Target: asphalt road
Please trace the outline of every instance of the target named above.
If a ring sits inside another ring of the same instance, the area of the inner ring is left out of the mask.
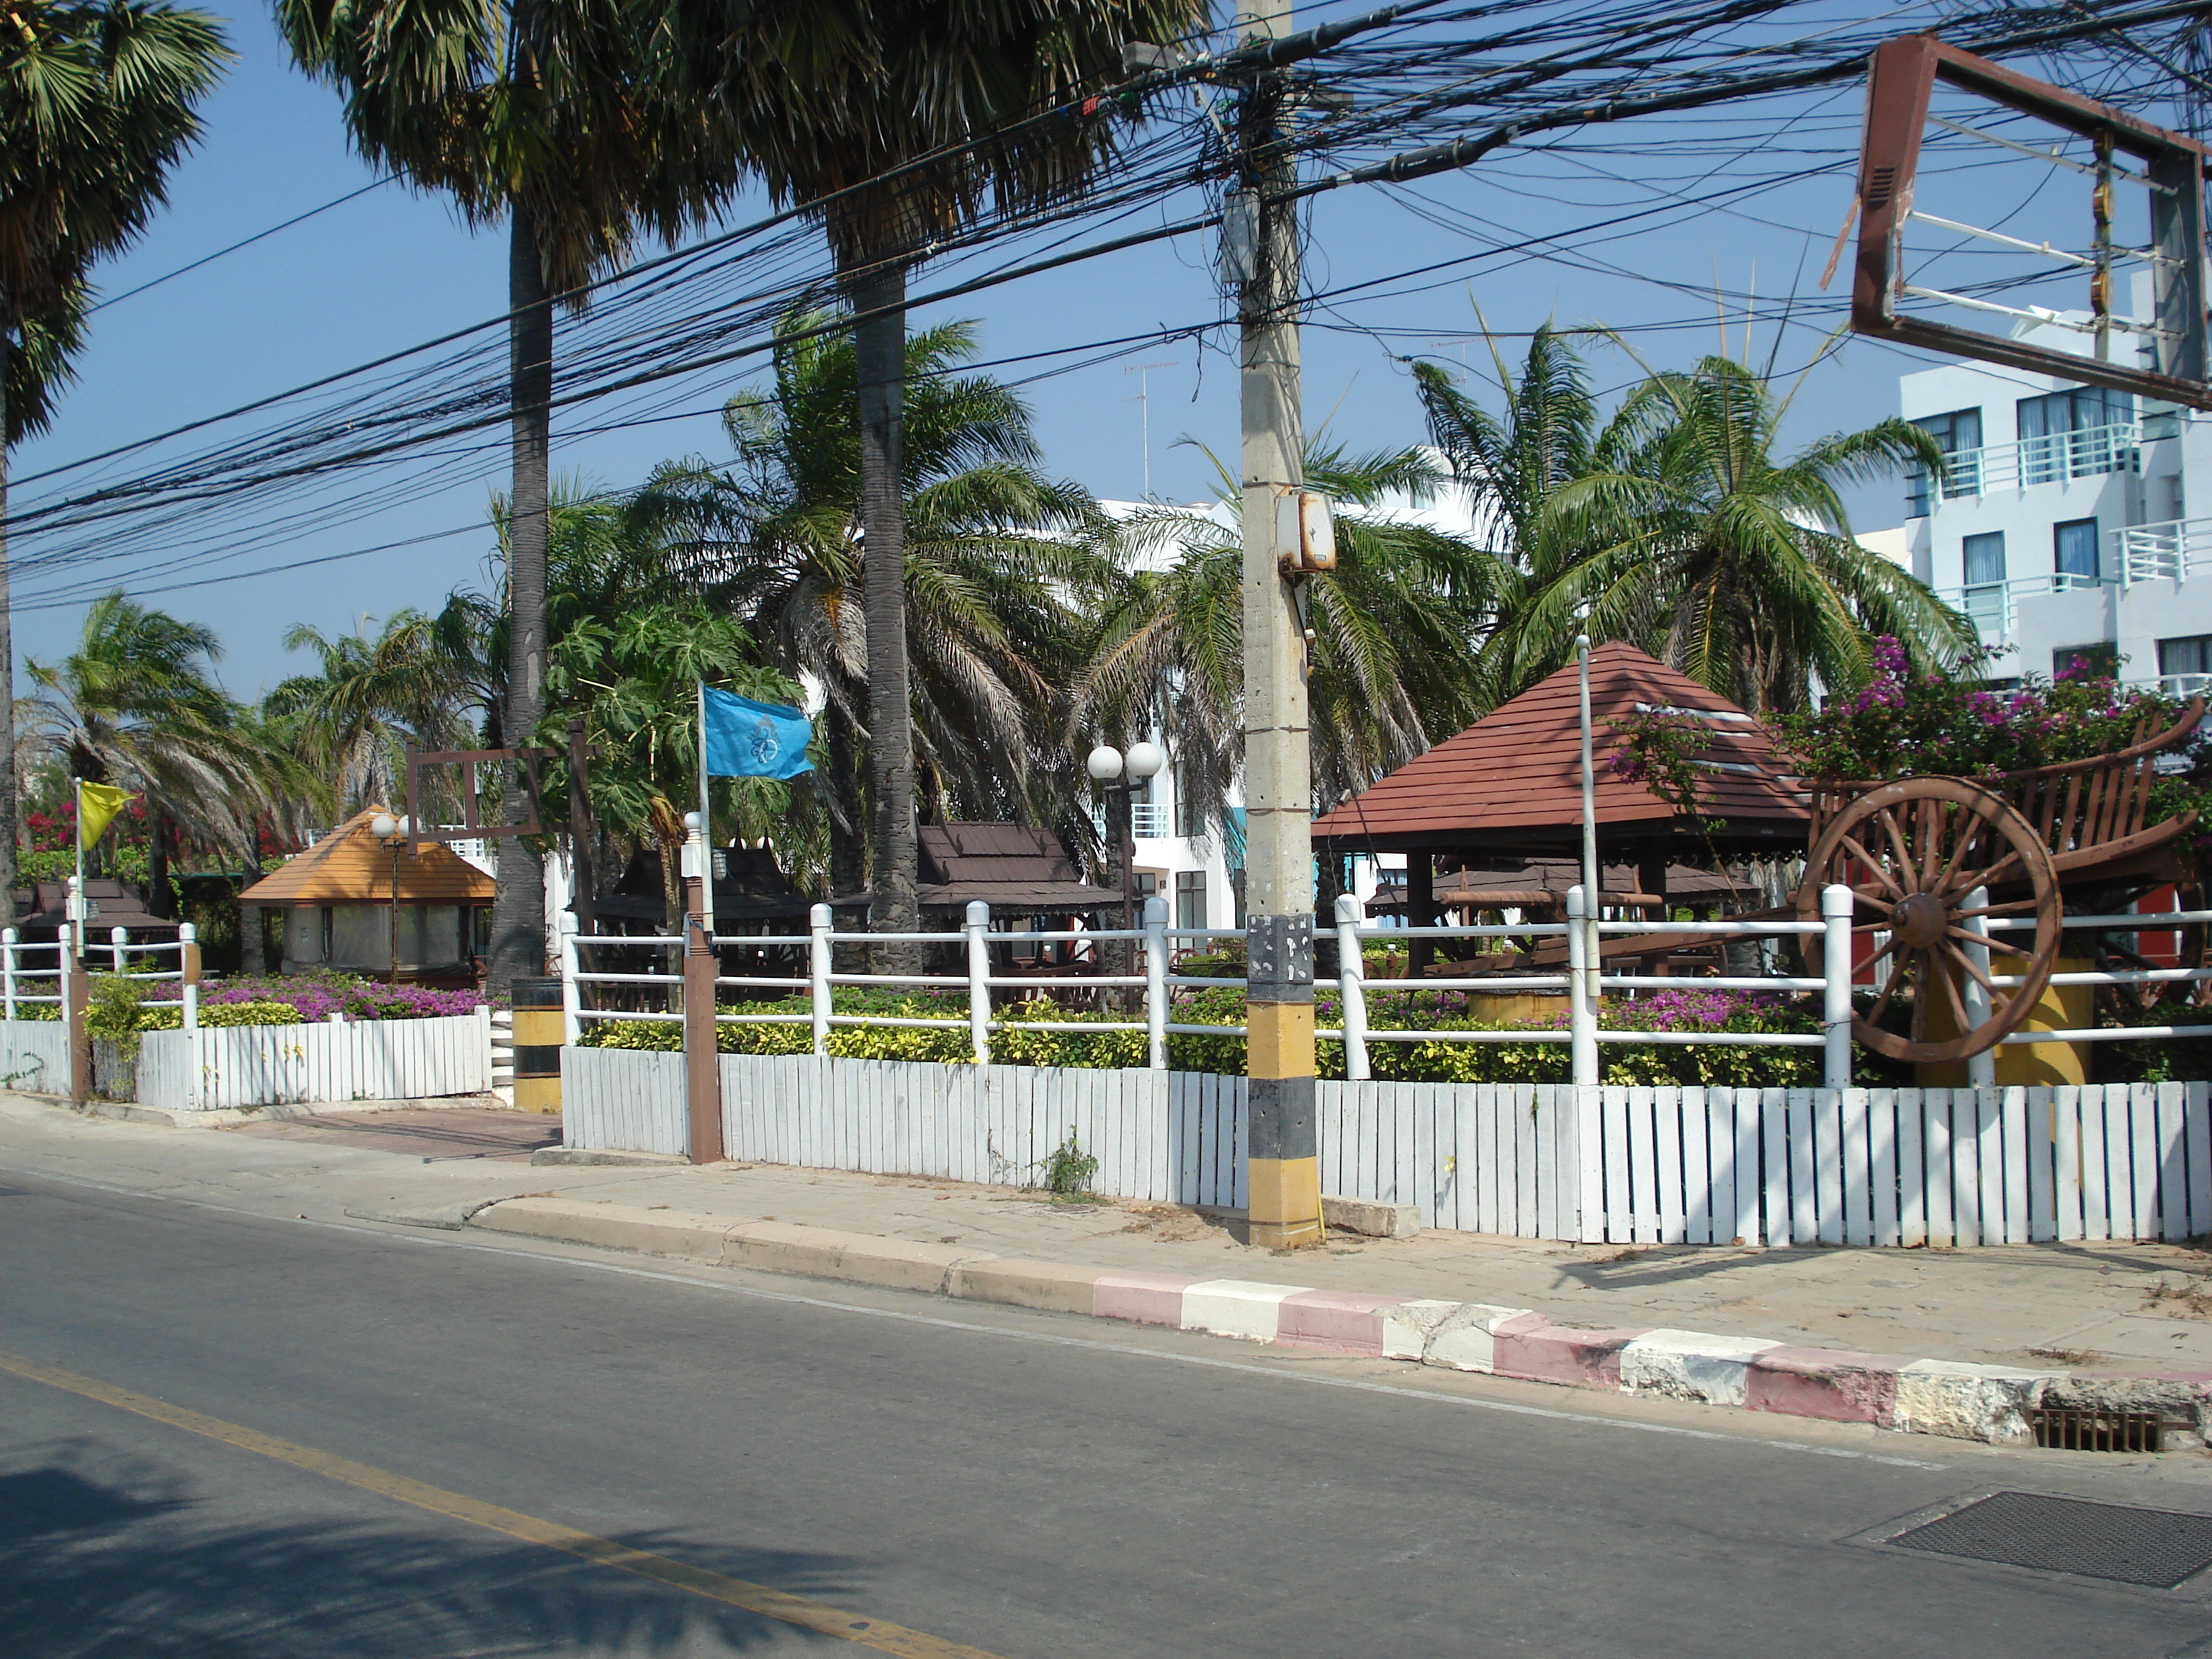
[[[1584,1412],[1572,1395],[1498,1384],[1336,1362],[1285,1362],[1178,1333],[1103,1336],[1092,1322],[621,1261],[439,1235],[290,1221],[4,1173],[0,1189],[0,1650],[13,1657],[680,1655],[863,1651],[820,1633],[840,1625],[878,1651],[998,1656],[1766,1655],[2212,1656],[2212,1593],[2148,1590],[1870,1547],[1858,1534],[1972,1491],[2043,1489],[2212,1512],[2212,1467],[2198,1454],[2148,1472],[1899,1437],[1800,1440],[1678,1431],[1730,1419],[1685,1407]],[[787,1594],[799,1624],[750,1609],[730,1581]]]

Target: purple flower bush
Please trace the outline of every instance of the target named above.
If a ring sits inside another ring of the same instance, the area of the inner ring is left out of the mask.
[[[234,977],[203,982],[199,996],[203,1007],[243,1003],[279,1003],[295,1008],[304,1023],[321,1023],[338,1013],[353,1021],[422,1018],[471,1014],[487,1000],[476,990],[442,990],[406,984],[393,986],[347,975],[317,974],[295,976]],[[178,1000],[181,994],[173,981],[162,985],[158,994],[161,1000]]]
[[[2124,687],[2076,661],[2051,680],[2029,675],[2015,690],[1991,690],[1971,678],[1981,658],[1968,660],[1962,677],[1912,671],[1901,645],[1887,635],[1875,641],[1867,684],[1811,714],[1782,716],[1776,723],[1782,746],[1808,777],[1883,781],[1917,775],[1983,777],[2094,757],[2127,747],[2142,728],[2164,729],[2179,720],[2185,702],[2147,688]]]

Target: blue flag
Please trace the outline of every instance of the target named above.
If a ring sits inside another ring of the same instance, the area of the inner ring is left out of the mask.
[[[813,769],[806,752],[812,734],[811,723],[799,708],[760,702],[726,690],[703,687],[705,771],[711,775],[787,779]]]

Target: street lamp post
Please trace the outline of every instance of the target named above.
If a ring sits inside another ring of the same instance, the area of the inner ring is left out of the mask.
[[[389,982],[396,988],[398,963],[397,916],[400,853],[412,833],[411,821],[406,815],[395,817],[387,812],[380,812],[372,818],[369,827],[370,835],[384,843],[391,858],[391,882],[388,918]]]
[[[1127,932],[1137,927],[1133,859],[1133,791],[1161,772],[1167,760],[1164,750],[1149,741],[1139,741],[1125,754],[1110,744],[1100,744],[1091,751],[1086,764],[1090,776],[1105,788],[1111,801],[1123,896],[1121,928]],[[1124,940],[1124,949],[1115,955],[1125,964],[1134,962],[1134,952]]]

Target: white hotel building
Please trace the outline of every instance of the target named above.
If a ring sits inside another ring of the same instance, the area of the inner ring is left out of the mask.
[[[1908,488],[1906,534],[1911,570],[1973,621],[1984,643],[1998,649],[1987,671],[1996,678],[2054,674],[2080,658],[2135,683],[2157,682],[2187,694],[2212,684],[2212,517],[2191,518],[2192,500],[2212,510],[2212,418],[2185,410],[1998,366],[1961,362],[1900,377],[1901,414],[1931,432],[1951,457],[1942,479],[1914,479]],[[2090,337],[2061,326],[2020,325],[2034,343],[2087,355]]]

